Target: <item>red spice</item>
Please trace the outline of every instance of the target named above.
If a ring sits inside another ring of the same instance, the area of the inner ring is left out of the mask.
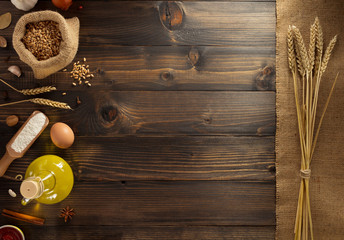
[[[0,229],[0,240],[23,240],[21,233],[16,229],[12,227],[4,227]]]

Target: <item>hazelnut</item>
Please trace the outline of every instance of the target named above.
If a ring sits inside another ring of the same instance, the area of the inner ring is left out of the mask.
[[[19,119],[18,116],[14,115],[11,115],[7,117],[6,120],[6,124],[10,127],[14,126],[18,123]]]

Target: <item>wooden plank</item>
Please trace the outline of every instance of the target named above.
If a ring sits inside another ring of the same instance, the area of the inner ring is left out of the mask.
[[[275,130],[275,92],[251,92],[185,91],[167,91],[163,92],[151,91],[130,92],[124,91],[97,91],[94,87],[91,91],[75,91],[63,96],[58,92],[42,95],[51,99],[69,103],[76,110],[72,111],[55,109],[48,107],[35,106],[35,108],[44,110],[51,121],[63,121],[69,124],[77,135],[91,135],[114,136],[118,134],[184,134],[203,135],[224,134],[247,135],[273,135]],[[20,118],[25,119],[32,111],[33,103],[22,103],[15,107],[9,106],[3,107],[0,113],[0,119],[5,119],[8,115],[20,113]],[[11,94],[7,102],[23,99],[19,94]],[[78,95],[82,103],[79,107],[75,102]],[[1,135],[9,133],[4,127],[0,131]]]
[[[276,2],[276,0],[218,0],[215,2]],[[85,0],[81,1],[73,1],[74,4],[69,8],[71,9],[78,8],[81,4],[82,6],[82,2],[89,1],[96,1],[94,0]],[[192,2],[194,1],[199,2],[206,1],[211,1],[209,0],[185,0],[182,2]],[[107,2],[115,1],[118,2],[124,1],[125,2],[129,0],[107,0]],[[139,0],[142,1],[153,1],[151,0]],[[57,10],[59,9],[57,8],[54,9],[52,6],[52,10]],[[42,1],[52,1],[50,0],[39,0]],[[6,0],[0,0],[0,2],[3,1],[8,1]],[[36,9],[34,8],[32,11],[33,11]]]
[[[12,210],[19,210],[25,213],[46,218],[46,226],[64,225],[63,221],[58,218],[60,208],[69,205],[75,208],[76,215],[69,225],[86,225],[95,227],[99,225],[120,225],[124,226],[131,225],[141,226],[146,225],[150,226],[155,225],[179,226],[192,225],[241,225],[263,226],[275,224],[275,184],[270,182],[242,182],[220,181],[145,181],[137,182],[133,181],[104,183],[88,182],[76,182],[72,192],[61,204],[49,205],[37,205],[33,203],[25,208],[20,207],[19,198],[9,201],[8,188],[18,190],[19,183],[10,182],[0,179],[0,205],[4,208]],[[3,216],[0,220],[1,225],[7,222]]]
[[[50,239],[72,239],[76,240],[83,239],[121,240],[131,240],[135,239],[144,240],[159,240],[163,239],[174,240],[188,240],[192,239],[213,240],[221,240],[225,239],[238,240],[274,240],[274,226],[252,227],[254,226],[182,226],[178,227],[172,226],[147,226],[143,227],[127,226],[98,226],[94,227],[82,226],[60,226],[52,227],[46,226],[42,227],[30,226],[21,226],[22,229],[27,239],[43,240]],[[14,220],[12,224],[18,225]]]
[[[125,2],[91,1],[84,1],[82,11],[73,8],[66,12],[60,11],[66,18],[77,16],[81,20],[80,44],[84,46],[95,46],[107,44],[134,45],[221,45],[244,46],[275,46],[275,2],[269,2],[185,2],[179,2],[129,1]],[[11,36],[15,23],[23,13],[15,8],[9,1],[5,2],[0,1],[0,9],[5,9],[13,14],[13,24],[8,28],[1,33],[7,37]],[[51,2],[45,2],[39,1],[34,10],[55,9]]]
[[[15,160],[5,175],[14,177],[19,173],[24,174],[31,161],[46,152],[45,149],[49,149],[49,153],[58,155],[70,163],[77,179],[87,181],[91,180],[104,181],[147,180],[246,180],[273,181],[275,176],[274,165],[274,137],[265,138],[257,137],[150,137],[121,137],[117,138],[91,137],[77,137],[73,146],[66,150],[61,150],[53,146],[50,139],[43,137],[31,148],[23,158]],[[0,146],[5,146],[7,139],[1,138]],[[3,147],[0,152],[5,152]],[[87,151],[84,150],[87,145]]]
[[[218,0],[215,2],[276,2],[276,0]],[[80,5],[83,6],[81,2],[94,1],[96,0],[84,0],[82,1],[73,1],[74,4],[69,8],[72,9],[77,9]],[[182,2],[191,2],[195,1],[196,2],[209,1],[211,0],[185,0]],[[115,1],[118,2],[124,1],[125,2],[129,0],[107,0],[107,2]],[[51,7],[51,10],[58,10],[58,8],[55,8]],[[156,1],[154,0],[139,0],[142,1]],[[42,1],[52,1],[50,0],[39,0]],[[6,0],[0,0],[0,2],[3,1],[8,1]],[[36,10],[35,8],[31,11],[35,11]]]
[[[224,47],[208,46],[119,46],[107,45],[109,46],[80,47],[75,61],[81,60],[85,57],[90,68],[94,72],[95,78],[90,80],[93,86],[102,87],[113,90],[233,90],[275,90],[275,72],[274,68],[275,56],[275,49],[273,45],[257,47],[236,47],[228,46]],[[59,89],[71,90],[73,80],[68,72],[73,69],[72,62],[67,68],[67,72],[61,71],[42,80],[35,80],[31,68],[21,62],[13,49],[0,54],[0,62],[4,62],[2,78],[12,83],[18,88],[28,88],[38,85],[54,84]],[[19,79],[5,69],[11,65],[20,65],[24,75]]]

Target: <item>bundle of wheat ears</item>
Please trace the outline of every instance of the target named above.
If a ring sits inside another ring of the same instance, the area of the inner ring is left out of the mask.
[[[310,37],[309,48],[307,52],[301,33],[298,28],[294,26],[289,26],[287,38],[288,56],[289,67],[292,73],[294,84],[294,88],[297,116],[300,142],[301,152],[301,168],[300,173],[301,179],[295,225],[294,231],[295,235],[295,240],[301,240],[313,239],[313,231],[311,211],[310,207],[309,188],[309,180],[311,172],[310,165],[318,137],[320,128],[335,85],[339,74],[335,78],[319,121],[316,125],[317,106],[320,86],[322,81],[322,77],[326,69],[333,49],[337,40],[337,36],[333,37],[325,51],[323,51],[323,33],[317,17],[310,29]]]
[[[27,102],[31,102],[36,104],[48,106],[56,108],[67,109],[73,109],[66,103],[60,102],[42,98],[31,98],[33,99],[28,99],[19,101],[2,104],[0,104],[0,107]],[[0,79],[0,83],[1,82],[9,87],[15,91],[24,95],[37,95],[42,93],[46,93],[57,90],[56,87],[50,86],[46,86],[38,88],[30,89],[25,89],[19,90],[15,88],[2,79]]]

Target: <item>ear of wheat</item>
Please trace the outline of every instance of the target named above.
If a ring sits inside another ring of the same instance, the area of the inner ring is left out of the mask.
[[[18,91],[24,95],[37,95],[43,93],[52,92],[50,91],[55,91],[56,89],[56,87],[50,86],[45,86],[43,87],[31,89],[23,89]]]
[[[66,103],[55,101],[49,99],[39,98],[31,98],[33,99],[28,99],[19,101],[2,104],[0,104],[0,107],[12,105],[27,102],[31,102],[36,104],[49,106],[51,107],[63,109],[67,109],[72,110],[72,108]]]
[[[316,41],[315,60],[315,68],[314,75],[317,76],[319,71],[322,59],[323,51],[323,33],[322,28],[320,25],[318,17],[316,17],[314,24],[315,25],[316,37]]]
[[[45,93],[57,90],[56,87],[50,86],[46,86],[38,88],[30,89],[25,89],[19,90],[14,87],[2,79],[0,79],[0,81],[15,91],[23,94],[24,95],[37,95],[43,93]]]
[[[295,235],[295,240],[303,240],[314,239],[313,232],[313,228],[309,194],[309,183],[311,171],[310,166],[322,122],[336,83],[338,76],[336,76],[326,102],[321,117],[316,127],[315,123],[320,85],[322,76],[326,69],[332,52],[337,39],[336,35],[331,41],[323,55],[323,33],[317,17],[314,23],[311,27],[310,32],[310,39],[309,48],[307,52],[301,33],[298,28],[294,26],[288,28],[287,40],[288,54],[288,61],[289,67],[292,73],[294,84],[294,91],[298,124],[299,135],[301,151],[301,167],[300,171],[301,181],[298,200],[298,204],[294,231]],[[303,84],[298,83],[300,78]]]
[[[30,101],[31,102],[42,105],[50,106],[56,108],[67,109],[71,110],[72,109],[68,104],[61,102],[51,100],[42,98],[32,98],[34,99],[29,99]]]

